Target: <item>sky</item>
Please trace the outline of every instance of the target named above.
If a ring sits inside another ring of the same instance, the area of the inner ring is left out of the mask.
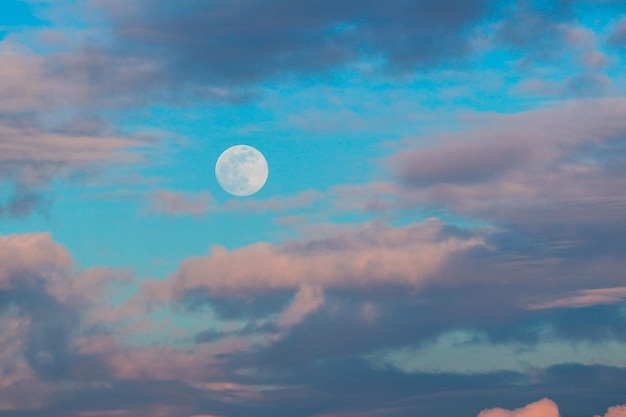
[[[2,0],[0,12],[0,417],[626,417],[626,39],[626,4],[621,0],[206,0]],[[220,188],[213,169],[221,152],[237,143],[256,147],[266,158],[270,173],[264,188],[250,197],[234,197]]]

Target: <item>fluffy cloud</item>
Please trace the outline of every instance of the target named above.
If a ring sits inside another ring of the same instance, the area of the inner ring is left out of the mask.
[[[295,289],[304,286],[323,288],[369,287],[386,284],[421,286],[451,257],[482,244],[482,239],[447,233],[443,224],[434,220],[402,227],[393,228],[380,223],[371,223],[352,231],[348,231],[326,238],[288,242],[282,245],[259,243],[228,252],[225,248],[214,246],[209,256],[190,258],[182,262],[178,270],[165,281],[150,283],[147,287],[148,294],[157,299],[181,298],[188,292],[207,290],[213,295],[260,292],[274,289]]]
[[[35,233],[33,234],[24,234],[0,236],[0,284],[4,290],[22,287],[35,277],[43,279],[49,283],[60,281],[62,276],[72,267],[73,261],[71,256],[65,248],[54,242],[49,233]],[[34,282],[30,281],[30,285],[38,285]]]
[[[494,408],[481,411],[478,415],[478,417],[560,417],[559,410],[555,402],[547,398],[543,398],[543,399],[514,410],[508,410],[501,408]],[[626,416],[626,406],[619,406],[609,407],[604,417],[621,417]],[[602,417],[597,415],[594,417]]]
[[[626,405],[617,405],[619,406],[610,407],[605,414],[604,417],[626,417]],[[601,417],[599,416],[594,416],[597,417]]]
[[[478,414],[478,417],[559,417],[560,415],[557,405],[551,400],[547,398],[538,401],[527,405],[527,406],[510,411],[500,408],[484,410]]]
[[[375,415],[408,416],[420,410],[427,415],[441,415],[442,410],[484,410],[479,417],[506,417],[557,416],[547,399],[517,410],[486,409],[493,400],[493,389],[510,396],[517,392],[522,381],[532,390],[574,398],[583,386],[609,384],[622,393],[624,369],[575,365],[548,368],[534,375],[506,372],[472,375],[409,373],[391,368],[379,369],[355,357],[376,347],[396,345],[431,334],[437,326],[451,327],[462,323],[428,308],[434,304],[454,305],[460,316],[466,315],[456,297],[446,298],[447,288],[424,294],[426,298],[418,301],[403,289],[387,296],[373,281],[360,288],[351,280],[335,283],[343,274],[335,274],[325,287],[303,286],[273,320],[281,337],[263,341],[264,336],[273,332],[261,319],[248,334],[225,331],[221,338],[190,345],[183,343],[189,337],[173,323],[166,323],[168,333],[180,343],[170,346],[158,345],[123,341],[128,334],[120,325],[126,320],[151,314],[141,309],[112,314],[122,307],[108,308],[111,287],[128,273],[102,268],[76,271],[71,254],[46,233],[4,236],[0,239],[1,275],[2,329],[0,363],[0,397],[5,413],[29,411],[30,415],[105,416],[109,415],[148,416],[230,415],[245,417],[259,414],[261,408],[270,415],[287,406],[299,409],[298,416],[320,415],[316,405],[323,397],[327,403],[326,416],[354,415],[369,410]],[[341,233],[326,239],[309,239],[274,247],[277,253],[313,255],[326,252],[362,256],[375,248],[381,253],[391,249],[418,255],[426,244],[450,246],[443,259],[481,245],[465,232],[447,229],[434,220],[419,224],[395,228],[379,224]],[[618,401],[604,392],[584,399],[597,409]],[[417,273],[398,282],[420,286],[423,278]],[[620,417],[623,406],[611,407],[605,417]],[[462,297],[481,303],[465,290]],[[404,407],[388,411],[400,401]],[[441,402],[431,400],[436,393]],[[381,273],[373,262],[373,271]],[[137,329],[149,333],[152,329]]]

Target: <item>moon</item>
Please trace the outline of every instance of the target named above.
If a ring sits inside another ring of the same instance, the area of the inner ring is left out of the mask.
[[[218,183],[224,190],[230,194],[241,197],[252,195],[260,190],[266,182],[268,175],[268,165],[266,160],[262,153],[253,147],[246,145],[235,145],[225,150],[219,157],[216,163],[215,169],[215,173]]]

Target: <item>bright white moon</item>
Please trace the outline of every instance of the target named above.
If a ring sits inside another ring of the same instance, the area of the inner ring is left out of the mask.
[[[225,150],[218,159],[215,168],[215,172],[217,180],[221,187],[227,192],[236,196],[249,196],[259,191],[264,185],[268,176],[268,166],[263,154],[253,147],[245,145],[235,145]]]

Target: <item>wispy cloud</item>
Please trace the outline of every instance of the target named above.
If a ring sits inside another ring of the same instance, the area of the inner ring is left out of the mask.
[[[574,295],[564,297],[546,301],[528,306],[529,309],[537,309],[560,308],[566,307],[570,308],[583,307],[602,304],[611,304],[620,303],[626,296],[626,287],[618,287],[614,288],[590,289],[576,291]]]
[[[181,192],[166,190],[159,190],[152,193],[149,198],[150,206],[146,209],[150,213],[157,213],[175,215],[189,215],[200,216],[206,214],[211,210],[212,196],[206,192],[199,193]]]

